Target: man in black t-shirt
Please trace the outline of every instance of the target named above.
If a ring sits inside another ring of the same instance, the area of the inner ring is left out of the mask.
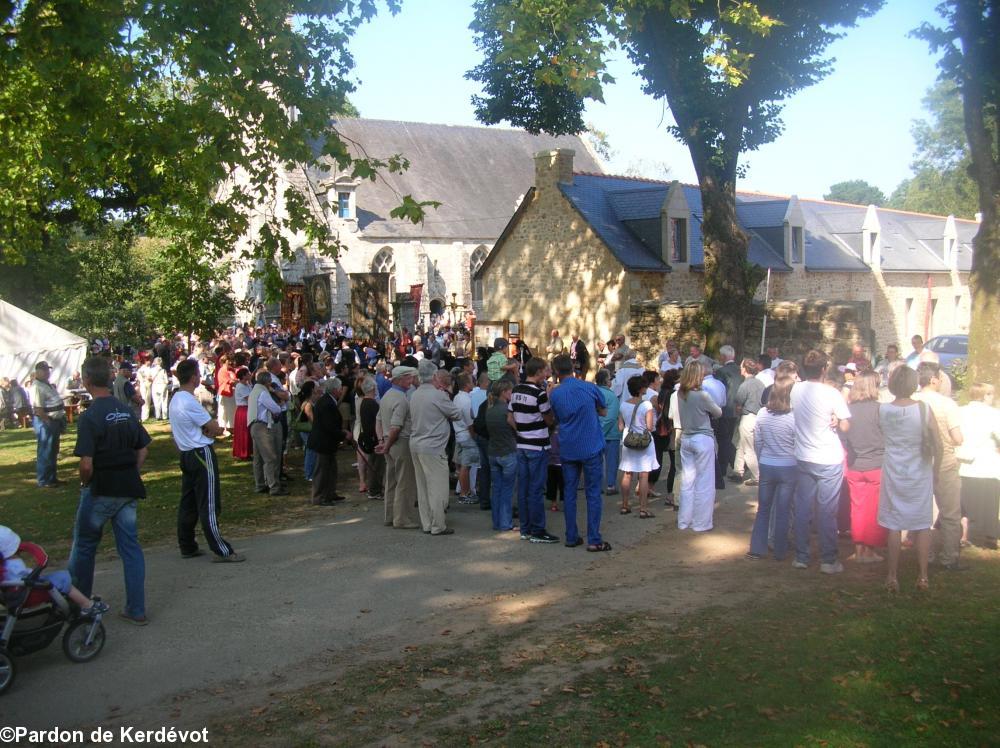
[[[127,405],[116,400],[111,393],[111,372],[108,358],[90,357],[84,363],[82,369],[83,384],[94,400],[79,418],[77,441],[74,452],[80,459],[81,496],[76,519],[69,569],[76,586],[89,597],[93,584],[96,552],[106,524],[111,521],[118,553],[123,565],[127,604],[119,617],[140,627],[147,624],[144,597],[145,558],[137,537],[137,500],[146,497],[146,491],[139,473],[151,441],[149,435]]]

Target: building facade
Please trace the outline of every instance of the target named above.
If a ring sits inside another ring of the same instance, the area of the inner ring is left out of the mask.
[[[647,327],[650,305],[697,307],[704,296],[701,195],[697,186],[596,174],[574,169],[574,153],[560,148],[535,154],[535,182],[475,277],[484,287],[484,314],[491,319],[523,319],[525,340],[531,345],[544,342],[550,329],[577,333],[590,344],[628,330],[639,313]],[[977,222],[846,204],[739,192],[737,196],[737,218],[750,238],[749,260],[770,271],[769,285],[761,284],[757,294],[762,314],[765,292],[772,303],[861,308],[866,324],[853,326],[851,336],[880,353],[891,342],[908,351],[910,336],[968,332],[970,312],[968,281]],[[837,326],[836,320],[804,315],[815,324]],[[831,329],[824,339],[843,340],[842,331]],[[788,350],[794,340],[771,340]],[[665,322],[664,336],[673,334]]]
[[[288,237],[297,259],[281,268],[287,287],[315,288],[321,280],[328,309],[318,310],[311,293],[304,293],[304,315],[322,321],[351,319],[352,288],[365,276],[376,273],[385,275],[385,294],[391,305],[419,285],[419,307],[416,311],[425,323],[431,314],[462,318],[468,310],[482,311],[480,294],[472,281],[531,182],[531,155],[540,149],[572,148],[585,169],[600,172],[602,167],[578,137],[535,136],[518,130],[346,118],[332,125],[353,150],[381,159],[400,153],[410,161],[409,169],[399,174],[382,174],[376,182],[356,180],[331,168],[285,171],[283,189],[301,192],[344,249],[336,258],[321,256],[310,247],[304,234]],[[263,293],[250,268],[236,266],[231,277],[236,298],[248,302],[245,320],[278,318],[279,306],[263,304]],[[429,208],[424,222],[418,225],[389,217],[404,195],[442,203],[437,209]],[[251,217],[251,237],[261,224],[260,214]],[[283,210],[280,199],[270,210]],[[402,324],[412,327],[413,319],[405,319]]]

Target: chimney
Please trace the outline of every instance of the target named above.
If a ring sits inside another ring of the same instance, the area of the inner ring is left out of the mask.
[[[567,184],[573,184],[573,160],[575,153],[573,149],[555,149],[537,152],[534,157],[535,161],[535,184],[536,190],[541,191],[556,186],[560,183]]]

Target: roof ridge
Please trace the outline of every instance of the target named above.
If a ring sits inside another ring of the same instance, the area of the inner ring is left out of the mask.
[[[574,137],[582,140],[581,135],[574,135],[558,136],[545,133],[534,134],[524,129],[513,127],[460,124],[393,119],[341,116],[330,119],[332,123],[349,120],[363,122],[397,124],[412,126],[442,127],[472,129],[473,130],[494,132],[498,131],[520,133],[535,136],[545,135],[554,139],[562,137]]]

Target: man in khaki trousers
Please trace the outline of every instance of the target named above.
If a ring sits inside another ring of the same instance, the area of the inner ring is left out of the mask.
[[[963,444],[963,437],[960,427],[959,409],[955,401],[940,392],[944,375],[940,370],[939,365],[931,362],[921,362],[917,367],[920,389],[913,398],[924,402],[937,422],[942,444],[942,456],[934,487],[934,497],[937,505],[940,545],[937,555],[937,566],[944,570],[960,571],[969,568],[960,562],[961,512],[959,465],[954,449]]]
[[[451,373],[439,370],[432,361],[424,360],[417,365],[421,384],[410,400],[410,415],[412,423],[410,450],[413,459],[421,524],[424,532],[436,536],[453,534],[454,530],[446,526],[445,514],[449,493],[449,475],[446,449],[452,430],[451,422],[460,420],[461,416],[458,408],[448,395],[452,382]]]
[[[384,524],[399,529],[417,529],[420,525],[416,509],[417,491],[410,449],[411,422],[407,392],[413,383],[416,369],[408,366],[396,366],[391,373],[392,387],[382,396],[376,428],[379,441],[374,451],[385,456],[386,468],[384,483]]]

